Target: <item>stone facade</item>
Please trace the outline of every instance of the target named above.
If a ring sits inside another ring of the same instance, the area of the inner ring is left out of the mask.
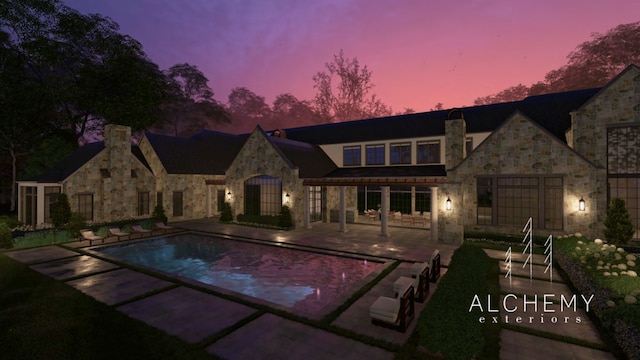
[[[206,181],[213,181],[224,182],[224,175],[192,174],[168,174],[147,138],[143,138],[138,145],[154,174],[156,179],[154,188],[152,190],[154,194],[152,201],[155,207],[157,199],[157,194],[162,192],[163,204],[162,204],[169,221],[174,221],[210,217],[218,213],[219,206],[216,195],[218,190],[225,190],[225,185],[206,185]],[[173,192],[182,192],[183,198],[182,215],[176,216],[174,213],[174,201]]]
[[[592,163],[547,132],[521,113],[516,113],[508,119],[462,162],[456,167],[448,171],[447,182],[440,190],[441,197],[446,197],[450,191],[453,204],[462,204],[460,217],[464,228],[468,230],[495,232],[517,233],[520,229],[508,229],[503,226],[477,225],[477,176],[488,175],[524,176],[556,175],[563,178],[564,221],[562,230],[552,231],[558,234],[581,232],[588,236],[601,236],[601,220],[599,216],[607,209],[597,200],[606,195],[606,170]],[[456,211],[441,210],[439,229],[442,237],[452,237],[460,231],[460,219],[451,220]],[[587,203],[587,211],[579,212],[577,206],[582,197]],[[460,191],[452,190],[456,184],[460,184]],[[549,234],[549,230],[542,230],[540,235]]]
[[[282,204],[290,207],[295,227],[301,227],[304,219],[304,188],[297,168],[293,167],[267,138],[265,134],[260,128],[256,128],[251,134],[229,168],[226,172],[226,183],[228,191],[232,193],[231,205],[234,217],[245,212],[244,184],[246,180],[256,176],[267,175],[279,179],[282,183]],[[286,203],[285,194],[289,194],[289,204]]]
[[[154,174],[131,153],[131,130],[127,127],[115,125],[106,125],[105,130],[105,149],[67,178],[62,184],[62,192],[68,194],[72,211],[78,211],[79,197],[84,194],[90,194],[93,198],[93,222],[99,222],[141,217],[147,217],[151,214],[138,216],[137,205],[137,192],[148,192],[152,193],[155,182]],[[150,204],[150,213],[153,208]]]

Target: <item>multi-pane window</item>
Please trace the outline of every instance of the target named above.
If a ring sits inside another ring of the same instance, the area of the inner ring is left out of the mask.
[[[640,126],[633,126],[613,127],[607,129],[607,159],[609,194],[609,201],[614,198],[619,198],[625,201],[626,206],[632,222],[636,230],[633,238],[640,238]]]
[[[265,175],[249,178],[245,183],[245,215],[279,215],[282,205],[282,183],[280,179]]]
[[[411,164],[411,143],[398,143],[396,144],[390,144],[390,164]]]
[[[174,217],[183,216],[183,192],[181,191],[174,191],[173,194],[173,203],[172,212]]]
[[[494,178],[488,177],[477,178],[477,223],[480,225],[492,225],[493,223],[492,208],[493,210],[493,188]]]
[[[366,165],[385,165],[385,144],[378,144],[376,145],[366,145]]]
[[[86,221],[92,221],[94,217],[93,210],[93,194],[77,194],[78,202],[78,212],[83,216]]]
[[[313,222],[322,220],[322,204],[323,194],[321,186],[309,186],[309,210],[310,220]]]
[[[343,166],[361,166],[361,146],[345,146],[343,149]]]
[[[156,193],[156,205],[159,205],[164,207],[163,200],[163,193],[159,191],[159,192]]]
[[[534,228],[553,230],[561,230],[563,226],[563,183],[561,177],[524,177],[498,176],[496,177],[478,177],[477,182],[477,224],[482,225],[513,226],[520,227],[524,225],[531,216]]]
[[[137,215],[140,216],[145,215],[149,215],[150,202],[149,193],[150,192],[138,192],[137,211]]]
[[[45,204],[44,208],[45,214],[45,223],[51,223],[51,209],[53,205],[57,202],[57,199],[61,192],[61,188],[57,186],[47,186],[44,188],[45,194]]]
[[[426,141],[417,143],[417,164],[438,164],[441,162],[440,155],[440,141]]]
[[[634,235],[636,239],[640,238],[640,176],[612,176],[610,175],[608,180],[609,184],[609,199],[618,198],[624,200],[631,220],[635,227],[636,231]]]

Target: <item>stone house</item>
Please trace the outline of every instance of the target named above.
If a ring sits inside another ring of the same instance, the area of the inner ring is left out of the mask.
[[[359,214],[378,214],[368,218],[380,225],[380,235],[388,235],[397,213],[423,220],[433,240],[460,243],[466,230],[520,234],[525,223],[531,217],[534,233],[541,235],[580,232],[592,237],[603,235],[603,222],[609,200],[614,197],[624,198],[636,228],[640,227],[640,68],[632,64],[603,88],[533,96],[514,102],[338,123],[265,131],[259,126],[249,134],[235,135],[206,130],[187,139],[146,133],[138,145],[131,145],[129,128],[113,125],[106,126],[104,142],[86,145],[50,171],[35,179],[19,182],[19,216],[21,221],[35,224],[48,223],[48,209],[55,193],[63,192],[70,195],[72,207],[94,221],[108,221],[126,218],[146,217],[156,204],[162,204],[171,222],[217,216],[224,202],[230,202],[234,214],[277,214],[283,205],[290,206],[296,227],[311,227],[314,221],[337,222],[339,231],[348,231],[348,224]]]

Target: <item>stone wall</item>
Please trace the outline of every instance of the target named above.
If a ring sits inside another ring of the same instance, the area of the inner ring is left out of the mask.
[[[245,212],[244,184],[246,180],[254,176],[267,175],[282,180],[282,204],[290,207],[295,227],[302,227],[304,217],[304,189],[297,169],[292,167],[288,161],[282,157],[279,151],[270,143],[261,129],[256,128],[247,140],[226,173],[226,182],[228,190],[232,193],[231,205],[234,217]],[[284,194],[290,194],[289,204],[285,203]]]
[[[217,214],[218,207],[216,194],[217,190],[224,190],[227,188],[223,185],[206,185],[206,180],[224,180],[224,175],[184,174],[168,174],[166,170],[147,139],[145,137],[140,141],[139,146],[144,156],[155,175],[155,185],[153,191],[152,202],[155,206],[158,192],[163,193],[163,207],[167,216],[169,221],[176,221],[202,218]],[[183,216],[174,216],[173,211],[173,191],[179,191],[183,193]]]
[[[63,182],[63,191],[68,195],[72,211],[78,211],[78,200],[80,194],[93,194],[93,222],[101,222],[137,218],[137,192],[150,192],[150,214],[153,208],[152,196],[155,185],[155,179],[153,175],[131,152],[131,135],[130,128],[116,125],[106,125],[105,130],[105,149],[81,167]]]
[[[572,126],[571,130],[574,149],[592,162],[599,166],[605,167],[607,158],[607,127],[640,122],[640,68],[631,66],[611,83],[579,109],[572,113]]]
[[[462,221],[466,230],[508,232],[519,232],[521,228],[510,229],[485,225],[477,225],[477,188],[476,177],[484,175],[557,175],[563,178],[564,219],[563,230],[554,233],[566,233],[581,232],[588,236],[597,236],[601,234],[601,223],[598,215],[604,211],[598,199],[606,193],[606,174],[604,169],[595,166],[533,122],[521,113],[515,113],[479,147],[454,169],[448,171],[448,182],[460,184],[463,197]],[[583,198],[587,203],[587,211],[579,212],[577,206],[579,198]],[[439,198],[446,198],[449,187],[446,184],[439,189]],[[440,226],[441,236],[449,230]],[[440,215],[444,218],[441,222],[449,216],[442,210]],[[553,233],[546,230],[541,230],[544,234]],[[456,191],[450,191],[457,197]]]

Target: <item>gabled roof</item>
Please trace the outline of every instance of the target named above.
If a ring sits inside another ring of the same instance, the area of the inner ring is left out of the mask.
[[[195,174],[224,175],[226,170],[232,162],[246,140],[247,135],[237,135],[208,130],[204,130],[188,138],[183,138],[147,133],[145,135],[168,174]]]
[[[445,132],[445,123],[448,114],[447,110],[436,111],[345,122],[285,129],[287,138],[314,144],[332,144],[432,136],[443,136]],[[561,140],[566,142],[564,133],[571,125],[571,119],[570,112],[578,108],[597,93],[599,89],[586,89],[582,90],[535,96],[531,96],[519,101],[461,108],[466,124],[467,133],[492,132],[512,114],[516,111],[520,111],[539,124]]]
[[[93,142],[85,145],[79,148],[46,172],[32,179],[26,179],[40,182],[52,182],[50,183],[62,182],[102,151],[106,148],[104,142]],[[136,145],[131,145],[131,153],[146,167],[151,170],[149,165],[143,155],[140,149]]]
[[[321,177],[337,169],[337,167],[318,145],[310,144],[279,137],[265,135],[268,140],[282,155],[291,165],[299,169],[299,178],[316,178]]]

